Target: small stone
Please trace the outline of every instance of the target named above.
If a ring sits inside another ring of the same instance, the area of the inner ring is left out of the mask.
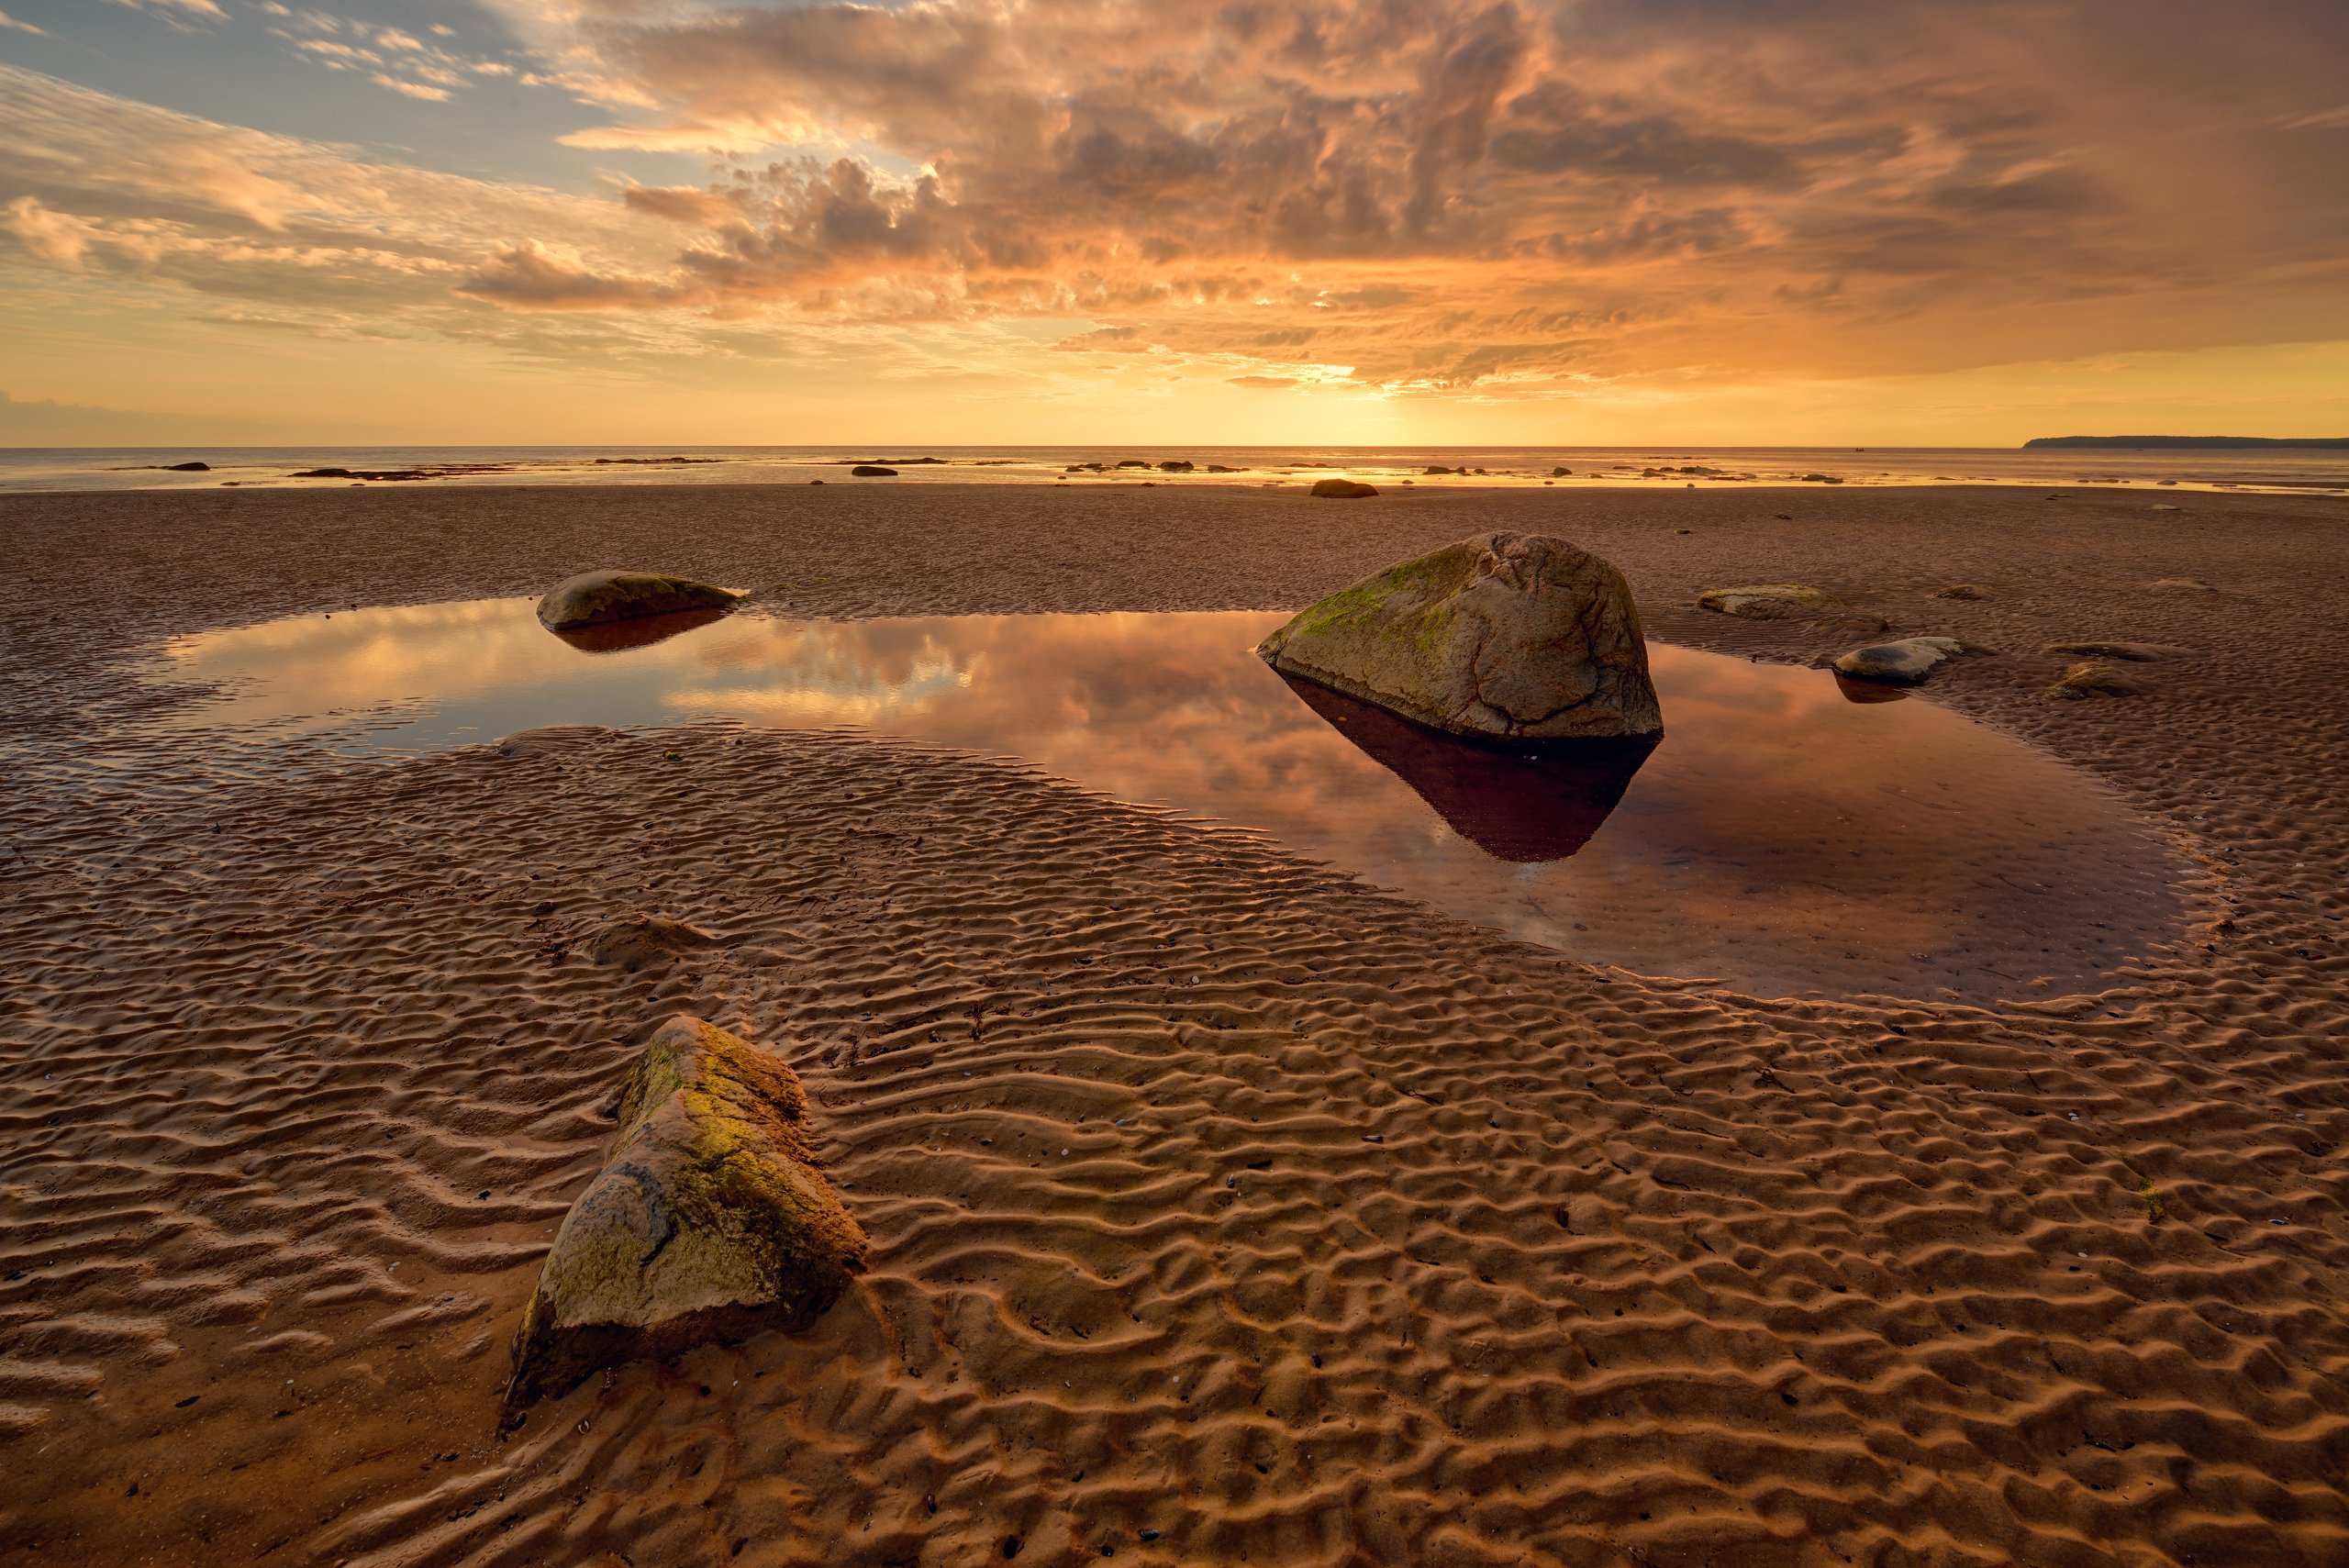
[[[2072,655],[2132,662],[2150,662],[2176,655],[2184,651],[2165,646],[2124,641],[2087,640],[2049,644],[2043,651],[2051,654]]]
[[[633,972],[647,965],[671,961],[682,952],[714,943],[717,939],[710,933],[663,916],[637,914],[621,917],[597,928],[585,945],[589,958],[597,964]]]
[[[2135,677],[2114,664],[2099,661],[2087,661],[2072,665],[2047,691],[2047,696],[2065,700],[2140,695],[2144,689]]]
[[[1317,481],[1311,488],[1310,495],[1317,497],[1329,498],[1364,498],[1376,496],[1379,493],[1375,486],[1360,482],[1333,477]]]
[[[1836,673],[1852,679],[1899,685],[1920,684],[1943,662],[1965,651],[1957,639],[1943,637],[1919,637],[1865,647],[1849,651],[1833,662]]]
[[[1841,604],[1834,595],[1821,589],[1799,584],[1776,584],[1742,585],[1704,591],[1697,601],[1700,607],[1748,619],[1782,620],[1812,619]]]
[[[2154,581],[2149,586],[2155,591],[2174,591],[2214,593],[2219,590],[2208,584],[2192,578],[2166,578]]]
[[[1947,585],[1936,591],[1935,596],[1943,599],[1961,601],[1981,601],[1994,596],[1991,589],[1982,584],[1962,583]]]

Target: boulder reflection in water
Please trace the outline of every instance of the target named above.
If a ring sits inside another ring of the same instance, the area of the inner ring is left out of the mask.
[[[1292,693],[1364,752],[1401,779],[1461,837],[1498,860],[1524,863],[1561,861],[1581,850],[1621,799],[1631,779],[1654,749],[1654,738],[1588,740],[1553,747],[1539,754],[1519,754],[1436,733],[1379,706],[1308,680],[1283,675]]]
[[[729,611],[724,607],[710,607],[660,616],[638,617],[551,632],[562,642],[586,652],[611,653],[646,647],[724,618]]]

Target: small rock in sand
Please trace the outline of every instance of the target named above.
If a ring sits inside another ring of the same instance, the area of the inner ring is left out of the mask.
[[[1704,591],[1697,600],[1700,607],[1748,619],[1812,619],[1841,604],[1834,595],[1823,590],[1802,584],[1749,584]]]
[[[1327,478],[1316,482],[1309,492],[1312,496],[1327,498],[1364,498],[1377,495],[1379,491],[1368,484],[1339,478]]]
[[[651,963],[666,962],[689,950],[712,944],[717,940],[712,934],[667,917],[638,914],[620,917],[598,927],[586,942],[586,953],[595,963],[632,972]]]
[[[2150,662],[2177,654],[2184,651],[2158,645],[2122,641],[2085,640],[2047,645],[2043,651],[2052,654],[2074,655],[2133,662]]]
[[[1838,673],[1853,679],[1898,685],[1919,685],[1943,662],[1965,651],[1957,639],[1927,636],[1854,649],[1834,660],[1833,668]]]
[[[2214,593],[2218,590],[2210,584],[2191,578],[2166,578],[2152,582],[2150,588],[2159,591],[2179,591]]]
[[[523,1316],[506,1405],[510,1417],[543,1396],[561,1395],[599,1368],[641,1358],[668,1358],[704,1342],[734,1342],[763,1329],[799,1333],[811,1327],[865,1267],[870,1243],[821,1174],[809,1130],[810,1106],[797,1077],[780,1058],[698,1018],[678,1015],[655,1032],[621,1088],[617,1137],[606,1164],[566,1214]]]
[[[1936,591],[1935,596],[1943,599],[1963,601],[1979,601],[1993,597],[1992,590],[1983,584],[1960,583],[1948,585]]]
[[[2132,696],[2143,694],[2143,688],[2135,677],[2111,663],[2101,661],[2087,661],[2072,665],[2047,691],[2047,696],[2061,699]]]
[[[536,616],[549,630],[562,631],[632,619],[705,609],[730,607],[744,595],[707,583],[658,573],[631,571],[608,571],[580,573],[557,584],[539,601]]]

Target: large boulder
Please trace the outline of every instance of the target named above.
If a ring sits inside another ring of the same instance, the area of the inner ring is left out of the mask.
[[[1313,497],[1329,498],[1365,498],[1376,496],[1379,493],[1375,486],[1360,482],[1341,478],[1331,477],[1317,481],[1308,492]]]
[[[555,585],[538,602],[537,617],[549,630],[562,631],[633,619],[701,610],[728,608],[745,596],[725,588],[690,579],[637,571],[606,571],[580,573]]]
[[[1447,733],[1528,748],[1549,742],[1661,734],[1662,721],[1636,610],[1622,574],[1601,559],[1557,539],[1496,531],[1395,566],[1319,602],[1271,635],[1257,651],[1280,673],[1319,683]]]
[[[763,1329],[802,1332],[828,1309],[866,1264],[869,1241],[821,1175],[808,1131],[809,1103],[791,1068],[769,1052],[698,1018],[678,1015],[658,1029],[623,1084],[611,1156],[562,1220],[515,1341],[515,1368],[506,1398],[509,1413],[566,1391],[597,1368],[639,1358],[666,1358],[705,1342],[732,1342]]]

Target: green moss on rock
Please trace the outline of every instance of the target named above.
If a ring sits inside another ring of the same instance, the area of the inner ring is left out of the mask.
[[[1472,738],[1519,744],[1659,734],[1662,727],[1635,606],[1621,574],[1604,561],[1559,539],[1502,532],[1479,536],[1396,565],[1311,605],[1267,639],[1258,651],[1278,670],[1374,703],[1435,729]]]
[[[509,1411],[566,1390],[598,1367],[631,1359],[669,1357],[699,1342],[735,1340],[761,1329],[804,1331],[865,1267],[869,1243],[824,1180],[808,1134],[808,1101],[791,1068],[772,1054],[700,1019],[679,1016],[658,1029],[622,1087],[611,1158],[565,1216],[517,1335]]]

